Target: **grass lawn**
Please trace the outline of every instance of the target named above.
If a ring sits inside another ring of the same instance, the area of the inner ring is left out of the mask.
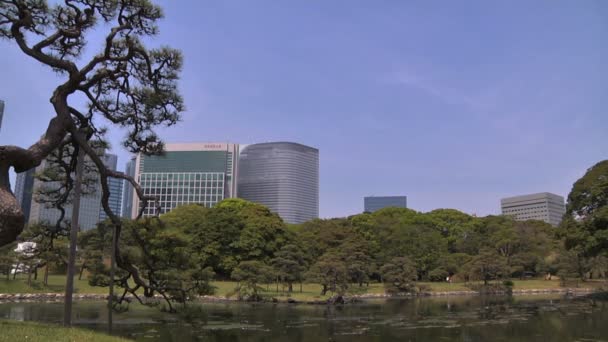
[[[27,276],[20,274],[19,273],[14,281],[11,276],[10,281],[5,278],[0,279],[0,293],[51,293],[55,292],[60,293],[64,291],[66,279],[66,275],[49,275],[49,285],[44,287],[41,275],[39,275],[38,280],[32,280],[32,287],[27,287]],[[84,275],[82,280],[78,280],[77,275],[74,280],[75,293],[85,293],[89,294],[94,293],[104,294],[108,293],[108,289],[101,287],[93,287],[88,284],[88,281]]]
[[[16,280],[0,279],[0,293],[44,293],[55,292],[60,293],[64,291],[65,281],[65,275],[49,275],[49,286],[43,286],[40,279],[32,282],[32,287],[27,287],[27,278],[23,275],[18,275]],[[322,300],[328,298],[333,294],[329,293],[324,296],[320,295],[322,287],[317,284],[303,284],[301,293],[299,284],[294,284],[293,293],[289,294],[280,285],[277,292],[276,284],[261,286],[266,290],[263,295],[285,300],[290,297],[296,300]],[[561,287],[558,279],[550,280],[535,279],[523,280],[513,279],[514,289],[552,289]],[[419,282],[419,285],[424,285],[433,292],[462,291],[471,290],[462,283],[430,282]],[[85,293],[108,294],[108,288],[90,286],[85,276],[79,281],[76,276],[75,281],[76,293]],[[369,286],[360,287],[353,284],[349,290],[349,294],[379,293],[384,293],[384,285],[377,283],[370,283]],[[228,281],[217,281],[212,283],[216,288],[216,296],[226,296],[233,292],[236,286],[236,282]],[[590,288],[606,287],[608,282],[603,281],[594,281],[578,282],[578,288]],[[576,282],[569,282],[568,287],[576,287]]]
[[[110,336],[88,330],[76,328],[66,328],[56,325],[43,324],[31,322],[0,320],[0,341],[30,341],[34,342],[38,341],[42,342],[53,341],[82,341],[105,342],[125,342],[130,340]]]

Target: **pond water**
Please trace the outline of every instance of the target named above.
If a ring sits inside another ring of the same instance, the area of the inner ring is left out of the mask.
[[[115,334],[141,341],[397,341],[608,341],[608,303],[552,296],[490,297],[472,297],[430,298],[371,300],[343,306],[323,306],[284,304],[209,303],[199,305],[191,305],[188,314],[166,314],[152,308],[146,308],[133,304],[128,312],[115,315]],[[63,303],[2,303],[0,307],[0,318],[61,323]],[[75,302],[75,325],[82,327],[105,331],[107,314],[104,302]]]

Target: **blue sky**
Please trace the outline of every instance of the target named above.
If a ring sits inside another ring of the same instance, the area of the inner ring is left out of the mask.
[[[160,23],[161,33],[150,45],[166,44],[184,51],[185,65],[180,86],[187,108],[180,125],[158,131],[166,141],[225,141],[245,143],[286,140],[298,142],[320,148],[320,212],[322,217],[343,216],[362,211],[364,195],[407,195],[410,208],[426,211],[438,208],[453,208],[480,215],[500,213],[499,198],[511,195],[547,191],[566,196],[574,182],[592,165],[608,156],[608,1],[568,1],[164,1],[166,18]],[[7,101],[0,143],[27,146],[42,134],[51,115],[48,99],[58,80],[55,74],[23,56],[11,42],[0,41],[0,97]],[[128,155],[117,144],[124,132],[113,130],[110,135],[122,169]]]

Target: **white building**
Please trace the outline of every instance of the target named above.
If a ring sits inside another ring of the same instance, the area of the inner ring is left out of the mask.
[[[531,194],[511,197],[501,199],[501,206],[502,214],[514,217],[517,221],[534,220],[539,220],[544,221],[554,226],[558,226],[562,218],[566,211],[564,200],[565,199],[561,196],[546,192],[541,193]]]

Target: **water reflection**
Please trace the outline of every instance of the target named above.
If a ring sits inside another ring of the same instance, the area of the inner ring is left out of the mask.
[[[608,336],[608,308],[606,303],[599,303],[555,297],[457,297],[453,298],[422,298],[403,300],[376,300],[345,306],[317,306],[274,304],[236,304],[218,303],[193,306],[185,313],[178,315],[164,314],[156,310],[134,306],[128,313],[116,315],[116,329],[118,334],[141,341],[286,341],[481,341],[600,341]],[[62,303],[13,303],[0,305],[0,318],[61,323]],[[75,324],[104,331],[107,312],[103,302],[76,302],[75,307]]]

